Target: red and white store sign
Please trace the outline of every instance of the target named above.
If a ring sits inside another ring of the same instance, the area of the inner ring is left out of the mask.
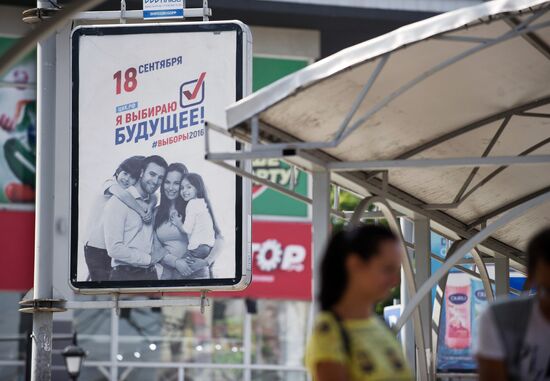
[[[312,250],[312,227],[310,222],[260,221],[254,219],[252,227],[252,263],[253,275],[251,285],[245,290],[237,294],[254,298],[269,298],[303,300],[311,300],[311,293],[312,271],[311,266]]]
[[[310,222],[279,221],[252,220],[252,282],[245,290],[237,292],[215,292],[208,295],[212,297],[231,297],[261,299],[278,299],[311,301],[312,297],[312,226]]]

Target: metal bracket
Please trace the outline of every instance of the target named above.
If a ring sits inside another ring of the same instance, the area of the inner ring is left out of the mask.
[[[204,314],[205,308],[208,304],[208,301],[206,296],[208,291],[207,290],[203,290],[202,292],[201,290],[201,297],[200,310],[201,314]]]
[[[460,206],[460,202],[455,202],[457,203],[444,203],[436,204],[438,203],[430,204],[419,205],[422,209],[427,210],[432,210],[451,209],[455,209],[459,207]]]
[[[386,171],[382,171],[382,195],[380,195],[384,198],[387,198],[389,181],[389,171],[385,170]]]
[[[339,210],[340,200],[340,186],[336,185],[335,185],[334,189],[333,208],[335,210]]]
[[[120,24],[126,24],[126,2],[125,0],[121,0],[120,7]]]
[[[43,20],[47,20],[51,18],[62,8],[57,7],[55,8],[34,8],[26,10],[22,12],[22,21],[28,24],[34,24],[42,22]]]
[[[61,299],[24,299],[19,302],[20,307],[18,311],[24,313],[47,312],[63,312],[67,310],[64,305],[67,300]]]
[[[210,10],[208,6],[208,0],[203,0],[203,21],[209,21],[209,15],[211,14]]]
[[[296,167],[297,166],[291,165],[290,168],[290,189],[295,192],[298,179],[297,173],[296,172],[298,171]]]
[[[120,294],[116,293],[113,295],[114,306],[117,317],[120,317],[120,303],[119,305]]]

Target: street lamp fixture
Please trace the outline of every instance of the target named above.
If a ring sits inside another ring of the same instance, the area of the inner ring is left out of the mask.
[[[73,381],[76,381],[79,375],[81,368],[83,360],[86,356],[86,352],[81,348],[76,345],[76,336],[73,340],[73,344],[68,346],[63,350],[62,354],[64,358],[66,367],[69,374]]]

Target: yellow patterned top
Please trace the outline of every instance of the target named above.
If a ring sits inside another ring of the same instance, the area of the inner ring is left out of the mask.
[[[349,381],[413,380],[412,374],[405,361],[402,350],[395,336],[378,317],[372,315],[369,319],[344,320],[343,324],[350,341],[350,357],[346,352],[340,328],[336,319],[332,314],[325,312],[318,316],[313,333],[308,344],[306,356],[306,366],[311,373],[314,381],[318,379],[316,372],[316,365],[321,362],[330,362],[341,363],[347,368]]]

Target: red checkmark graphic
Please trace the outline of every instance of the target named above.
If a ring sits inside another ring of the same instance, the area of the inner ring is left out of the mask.
[[[199,77],[195,86],[192,93],[188,90],[184,91],[183,93],[188,100],[191,100],[196,98],[203,83],[206,72],[202,72]]]

